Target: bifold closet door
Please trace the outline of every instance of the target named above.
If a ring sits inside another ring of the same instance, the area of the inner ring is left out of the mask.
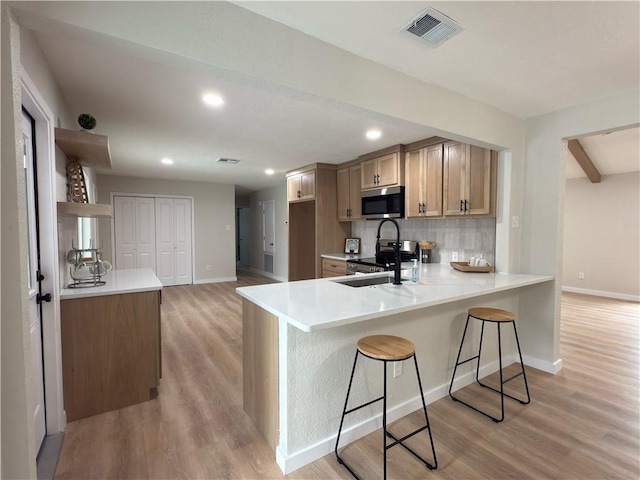
[[[146,197],[136,197],[114,196],[115,248],[115,268],[120,269],[150,268],[156,271],[156,248],[155,203],[154,198]]]
[[[165,286],[188,284],[192,283],[191,238],[191,203],[190,199],[166,198],[156,198],[156,233],[157,276]]]

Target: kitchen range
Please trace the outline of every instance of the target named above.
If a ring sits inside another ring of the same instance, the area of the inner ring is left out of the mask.
[[[395,263],[395,254],[394,247],[396,240],[381,239],[380,244],[379,255],[371,257],[352,259],[347,259],[346,264],[346,271],[347,275],[392,271]],[[400,241],[400,254],[402,262],[410,262],[415,259],[419,259],[419,242],[411,240]]]

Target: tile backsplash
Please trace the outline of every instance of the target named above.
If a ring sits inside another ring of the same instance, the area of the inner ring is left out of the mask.
[[[458,261],[468,261],[471,257],[484,255],[490,264],[494,266],[495,252],[495,218],[446,218],[442,219],[398,219],[402,240],[424,240],[435,242],[436,246],[432,253],[432,263],[449,263],[452,259],[452,252],[458,252]],[[379,220],[352,222],[352,236],[361,238],[361,255],[374,255],[376,236]],[[381,238],[396,239],[396,231],[391,223],[387,222],[382,228]]]

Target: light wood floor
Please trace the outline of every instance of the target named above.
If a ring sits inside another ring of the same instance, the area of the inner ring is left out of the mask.
[[[428,406],[439,461],[438,471],[428,471],[399,447],[389,451],[388,478],[523,479],[639,479],[639,457],[639,304],[572,294],[562,295],[561,353],[565,368],[554,376],[527,369],[532,401],[527,407],[508,400],[505,422],[497,424],[446,397]],[[69,423],[55,477],[80,479],[99,478],[155,479],[176,478],[283,478],[267,445],[242,409],[241,306],[235,287],[270,281],[254,275],[239,273],[239,282],[166,288],[163,292],[162,321],[163,345],[163,377],[157,400]],[[381,478],[380,433],[376,432],[344,448],[343,455],[364,478]],[[352,478],[330,455],[287,476],[294,479]],[[396,422],[396,430],[408,429],[420,421],[417,413]],[[344,391],[336,392],[342,399]]]

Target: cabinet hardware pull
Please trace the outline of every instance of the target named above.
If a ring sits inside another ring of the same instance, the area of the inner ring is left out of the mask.
[[[301,192],[299,189],[297,192],[297,198],[300,198],[301,196]]]
[[[463,200],[460,200],[460,211],[463,212],[464,210],[464,204]]]
[[[464,201],[464,211],[467,212],[468,210],[467,205],[468,203],[466,199]]]

